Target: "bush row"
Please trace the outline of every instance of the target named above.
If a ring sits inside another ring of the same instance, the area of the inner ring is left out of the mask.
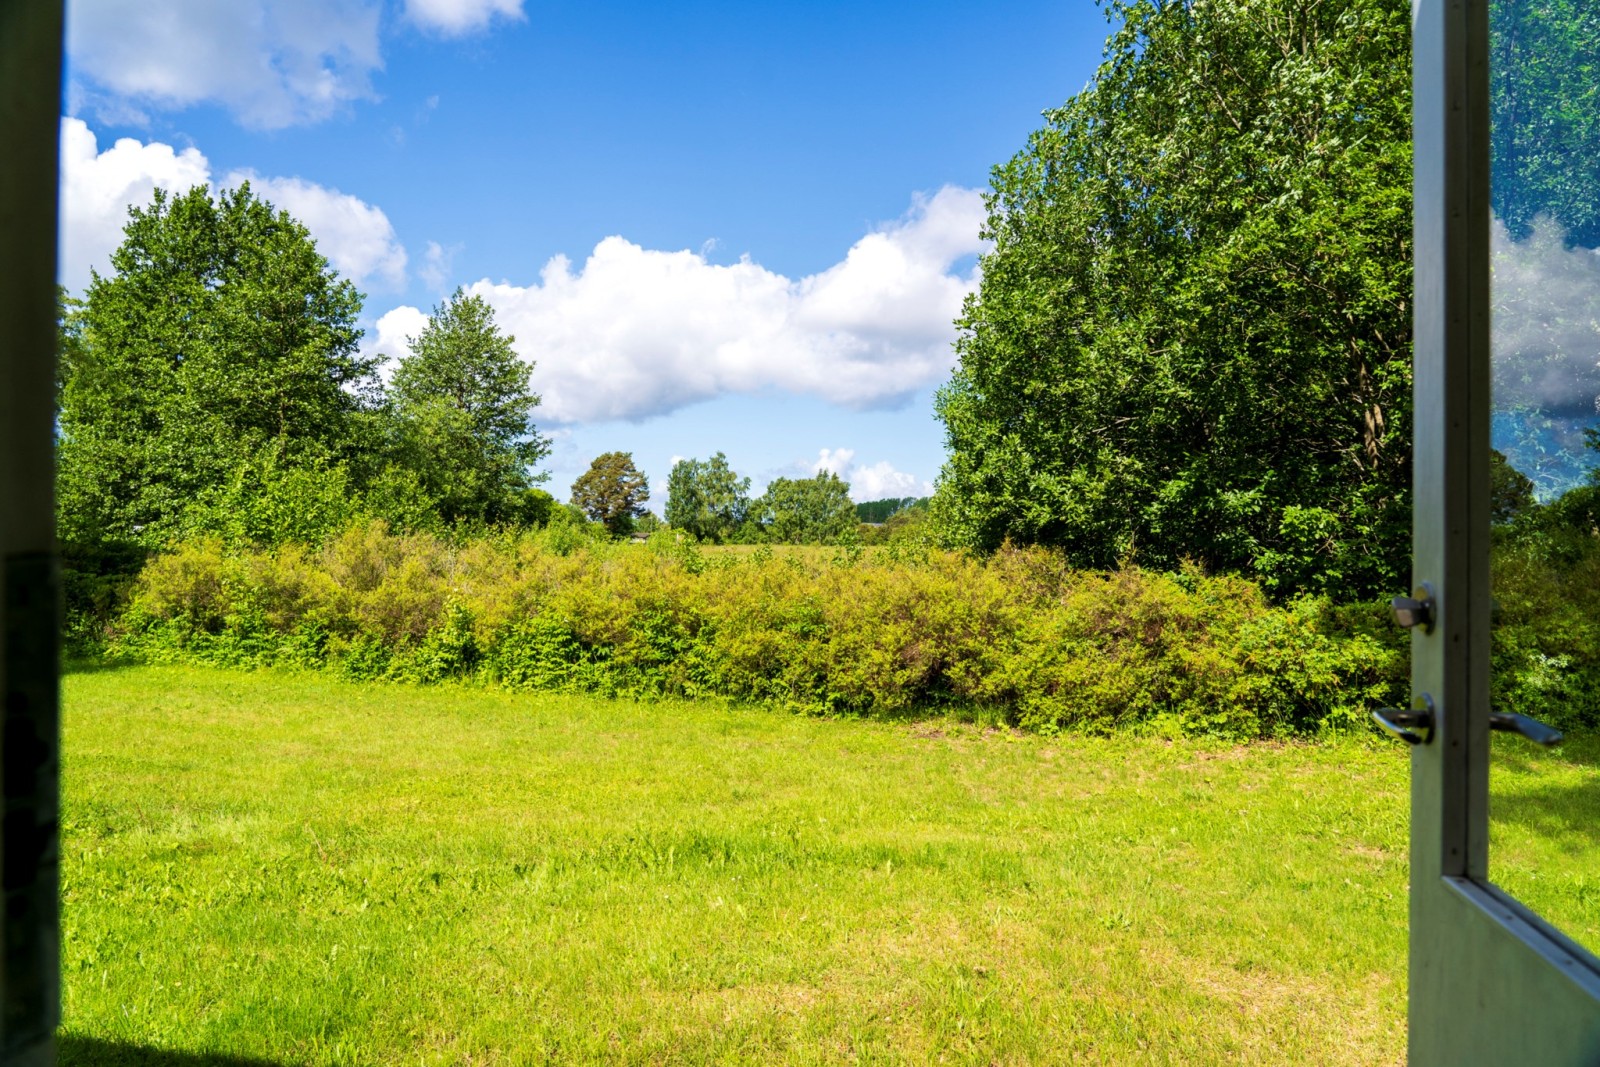
[[[455,545],[424,534],[396,535],[377,522],[351,529],[319,548],[231,549],[216,540],[194,540],[148,562],[108,636],[110,653],[143,659],[328,668],[353,678],[431,683],[459,678],[520,689],[644,696],[716,697],[820,713],[896,716],[939,708],[980,711],[1031,730],[1136,728],[1161,733],[1247,738],[1313,733],[1363,724],[1368,709],[1404,691],[1404,648],[1375,606],[1337,608],[1309,598],[1275,607],[1247,580],[1190,573],[1076,572],[1047,550],[1007,548],[985,559],[927,549],[802,555],[706,553],[663,532],[644,545],[570,544],[541,535],[505,535]]]

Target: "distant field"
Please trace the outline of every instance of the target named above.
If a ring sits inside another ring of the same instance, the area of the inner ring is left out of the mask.
[[[65,1063],[147,1063],[137,1048],[232,1054],[273,1063],[1047,1063],[1052,1062],[1395,1063],[1404,1055],[1406,756],[1396,747],[1364,743],[1236,747],[1137,740],[1024,737],[945,722],[904,725],[815,719],[698,705],[344,684],[318,676],[145,667],[73,674],[66,680],[64,853]],[[1538,822],[1530,789],[1526,820],[1499,831],[1510,864]]]

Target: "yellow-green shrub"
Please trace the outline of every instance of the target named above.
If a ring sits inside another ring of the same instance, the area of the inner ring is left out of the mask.
[[[1168,733],[1250,737],[1310,732],[1360,723],[1367,707],[1394,696],[1403,684],[1404,646],[1381,632],[1356,626],[1319,601],[1272,606],[1254,585],[1240,578],[1154,574],[1131,568],[1109,573],[1073,571],[1045,549],[1007,549],[986,560],[929,550],[912,555],[841,553],[838,557],[706,554],[661,534],[649,545],[549,545],[541,535],[491,537],[456,546],[425,534],[394,535],[376,523],[351,528],[319,549],[227,550],[219,541],[195,541],[149,562],[114,636],[114,650],[134,656],[330,666],[352,676],[432,682],[458,677],[520,689],[565,689],[639,695],[712,696],[818,712],[895,716],[935,707],[983,709],[1032,730],[1140,728]]]

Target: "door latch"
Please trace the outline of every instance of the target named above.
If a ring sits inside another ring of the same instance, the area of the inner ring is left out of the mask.
[[[1424,693],[1417,696],[1412,709],[1380,708],[1372,712],[1373,719],[1386,731],[1409,745],[1426,745],[1434,739],[1437,722],[1437,713],[1434,702],[1429,694]]]

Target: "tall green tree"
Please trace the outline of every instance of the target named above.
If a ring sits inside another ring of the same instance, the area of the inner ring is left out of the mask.
[[[718,451],[707,462],[686,458],[675,463],[669,475],[668,498],[664,511],[665,520],[670,526],[682,530],[703,541],[720,542],[727,540],[746,520],[750,507],[748,494],[750,478],[741,477],[731,470],[723,453]]]
[[[832,472],[823,470],[811,478],[801,479],[777,478],[770,483],[764,496],[752,507],[770,539],[781,543],[804,544],[831,543],[857,527],[856,511],[849,497],[849,484]]]
[[[255,457],[270,450],[275,469],[343,470],[369,453],[379,388],[372,359],[359,355],[361,294],[331,268],[301,224],[256,196],[247,184],[215,196],[202,186],[176,196],[157,189],[149,206],[131,209],[109,276],[93,275],[86,296],[71,316],[61,392],[58,497],[62,538],[82,542],[121,540],[156,545],[191,525],[198,507]]]
[[[549,452],[549,441],[538,434],[530,419],[541,398],[529,386],[533,364],[518,357],[513,348],[514,337],[500,332],[487,302],[458,288],[448,301],[436,306],[421,334],[407,339],[411,352],[400,360],[389,390],[398,417],[402,452],[446,522],[514,522],[528,509],[529,491],[548,476],[533,469]]]
[[[634,464],[631,452],[608,452],[597,457],[586,472],[574,482],[571,502],[582,510],[590,519],[603,524],[611,534],[621,536],[633,530],[633,520],[645,514],[644,502],[649,498],[648,478]]]
[[[1411,401],[1409,6],[1401,0],[1218,0],[1150,0],[1109,6],[1115,25],[1095,81],[1048,117],[1019,154],[993,171],[981,284],[959,319],[958,369],[936,400],[950,447],[933,508],[945,540],[987,550],[1008,539],[1061,546],[1077,565],[1103,567],[1128,558],[1162,568],[1191,558],[1213,569],[1251,573],[1280,594],[1311,589],[1362,597],[1405,585],[1408,570]]]

